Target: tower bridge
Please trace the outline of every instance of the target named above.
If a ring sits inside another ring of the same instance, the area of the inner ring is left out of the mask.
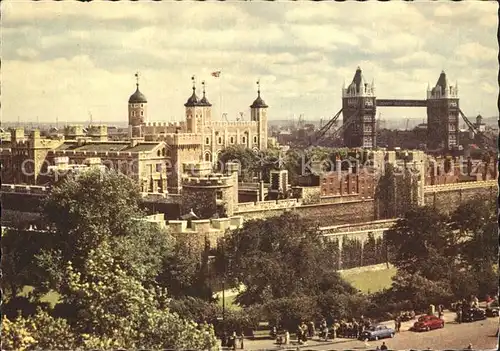
[[[326,136],[328,131],[335,125],[339,117],[343,115],[343,124],[336,130],[328,134],[332,137],[343,135],[344,146],[351,147],[374,148],[377,144],[376,136],[377,132],[376,107],[427,107],[427,148],[433,150],[451,150],[459,147],[459,124],[461,116],[472,132],[485,137],[459,108],[458,84],[451,85],[444,71],[442,71],[434,87],[428,87],[426,99],[376,99],[375,82],[368,83],[364,80],[362,69],[358,67],[351,83],[342,89],[342,107],[329,122],[324,125],[315,135],[310,142],[310,144],[318,142]]]

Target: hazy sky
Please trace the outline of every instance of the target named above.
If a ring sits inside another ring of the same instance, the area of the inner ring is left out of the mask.
[[[471,117],[479,113],[485,116],[497,116],[497,3],[473,1],[455,3],[446,1],[411,3],[393,1],[388,3],[246,2],[205,3],[183,2],[143,2],[83,3],[68,1],[58,2],[2,1],[2,120],[7,121],[44,122],[86,121],[91,111],[94,121],[109,122],[127,120],[127,101],[135,89],[135,71],[141,74],[141,91],[148,97],[150,121],[183,120],[184,104],[191,93],[191,75],[207,81],[207,97],[213,105],[214,115],[219,119],[221,95],[223,110],[232,120],[241,112],[249,119],[249,106],[256,97],[255,80],[261,79],[262,96],[268,105],[270,119],[283,119],[304,114],[306,119],[330,118],[341,108],[341,86],[351,81],[357,66],[362,67],[366,81],[374,79],[378,98],[404,98],[425,99],[427,84],[435,85],[441,70],[445,70],[451,83],[458,81],[462,110]],[[426,117],[425,108],[378,108],[384,118]],[[210,72],[222,70],[220,79],[211,77]]]

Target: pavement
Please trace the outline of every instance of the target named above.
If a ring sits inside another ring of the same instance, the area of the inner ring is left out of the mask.
[[[476,330],[472,333],[469,331],[477,325],[485,326],[486,324],[489,328],[483,328],[483,331],[487,329],[494,335],[498,326],[498,318],[489,318],[488,320],[479,322],[458,324],[454,321],[456,314],[450,311],[445,311],[443,318],[445,321],[445,328],[424,333],[416,333],[409,330],[417,319],[401,323],[401,332],[396,334],[394,338],[385,340],[388,345],[398,340],[393,347],[397,347],[402,350],[408,345],[425,344],[421,349],[427,349],[430,343],[434,348],[443,349],[457,349],[457,347],[465,347],[470,343],[469,339],[480,344],[484,347],[492,345],[490,349],[494,349],[496,339],[488,338],[489,342],[488,345],[477,340],[486,340],[486,334],[479,339],[475,336]],[[291,339],[291,345],[277,345],[273,339],[267,339],[249,340],[245,339],[244,344],[244,350],[250,350],[254,351],[263,350],[279,350],[283,351],[288,350],[333,350],[337,349],[341,350],[352,349],[376,349],[377,343],[381,345],[382,341],[372,341],[367,344],[362,341],[345,338],[337,338],[334,340],[325,341],[316,337],[304,344],[298,344],[297,339]],[[463,340],[464,346],[453,345],[453,340],[457,338],[452,334],[460,330],[466,331],[458,333],[466,339]],[[379,323],[394,328],[394,321],[387,321]],[[444,338],[437,335],[439,331],[447,337]],[[447,341],[444,344],[439,339]],[[292,333],[290,337],[296,337]],[[432,339],[438,337],[437,341]]]

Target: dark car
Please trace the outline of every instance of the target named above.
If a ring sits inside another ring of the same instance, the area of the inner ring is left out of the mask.
[[[498,317],[499,315],[499,305],[498,301],[494,301],[489,304],[488,305],[485,311],[487,317]]]
[[[443,328],[445,323],[444,320],[437,317],[433,315],[425,315],[418,318],[417,322],[415,322],[413,327],[411,329],[415,331],[428,331],[434,329]]]
[[[485,310],[483,310],[479,308],[470,308],[464,311],[463,310],[462,321],[465,322],[472,322],[487,319]]]

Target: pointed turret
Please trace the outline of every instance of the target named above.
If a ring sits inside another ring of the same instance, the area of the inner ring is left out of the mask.
[[[196,94],[196,88],[195,77],[193,76],[191,77],[193,85],[192,90],[193,90],[192,94],[185,104],[183,105],[186,107],[190,107],[199,106],[200,103],[198,98]]]
[[[439,87],[441,92],[441,94],[443,94],[447,91],[449,90],[449,86],[446,74],[443,69],[440,75],[436,84],[436,87]]]
[[[206,107],[212,106],[209,102],[206,97],[205,85],[205,81],[202,81],[203,92],[203,96],[201,100],[199,101],[199,105],[202,106],[208,106]]]
[[[268,106],[261,97],[260,94],[260,81],[257,81],[257,85],[258,89],[257,91],[258,95],[250,107],[253,108],[267,108]]]

